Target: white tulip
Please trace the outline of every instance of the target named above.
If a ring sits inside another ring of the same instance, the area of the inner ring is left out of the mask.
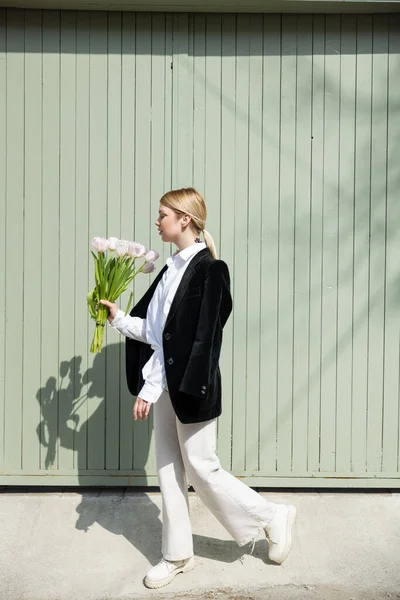
[[[109,242],[106,238],[100,237],[94,237],[92,240],[92,248],[96,251],[100,253],[104,253],[109,247]]]
[[[118,238],[114,237],[110,237],[108,238],[109,246],[109,250],[114,251],[115,249],[116,244],[119,240]]]
[[[129,244],[131,242],[129,242],[125,240],[118,240],[115,245],[115,250],[117,255],[120,257],[124,256],[128,254]]]
[[[153,262],[146,262],[143,267],[142,270],[142,272],[147,274],[152,272],[155,270],[155,266]]]
[[[153,262],[158,259],[159,255],[160,256],[158,252],[153,250],[150,250],[145,254],[145,258],[146,262]]]
[[[129,246],[128,253],[131,256],[135,258],[139,258],[145,255],[146,251],[146,249],[142,244],[135,242],[129,242]]]

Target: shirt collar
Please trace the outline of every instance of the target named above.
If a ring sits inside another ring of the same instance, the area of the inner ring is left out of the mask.
[[[193,256],[199,252],[207,247],[204,242],[195,242],[195,243],[187,247],[183,250],[171,256],[167,259],[167,263],[168,267],[174,263],[178,266],[182,266]]]

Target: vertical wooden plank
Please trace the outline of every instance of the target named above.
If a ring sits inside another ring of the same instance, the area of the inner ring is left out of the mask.
[[[222,57],[222,39],[221,35],[222,29],[222,19],[220,15],[208,14],[206,18],[205,29],[206,35],[204,53],[204,61],[205,75],[203,83],[205,102],[204,121],[205,143],[202,159],[203,165],[203,183],[202,190],[205,195],[207,207],[207,219],[206,228],[212,235],[217,249],[218,257],[225,260],[220,250],[221,228],[221,147],[221,116],[222,108],[221,103],[222,81],[221,77]],[[196,88],[194,92],[195,104],[197,97]],[[196,141],[196,132],[194,132],[194,145]],[[197,27],[193,35],[197,36]],[[218,441],[220,435],[218,430]]]
[[[337,323],[337,388],[336,471],[349,473],[351,469],[351,413],[352,391],[352,363],[353,359],[352,344],[353,318],[353,239],[354,217],[354,171],[355,113],[356,53],[356,17],[349,15],[343,16],[341,34],[341,58],[340,109],[339,132],[339,170],[340,174],[339,189],[338,238],[338,290]]]
[[[262,213],[261,218],[262,228],[261,277],[261,307],[260,332],[261,336],[260,355],[260,471],[266,473],[274,473],[277,467],[277,373],[278,321],[278,271],[279,249],[279,211],[280,147],[281,143],[280,130],[281,106],[281,15],[264,15],[263,38],[263,123],[262,168]]]
[[[134,224],[135,238],[148,247],[150,243],[150,230],[152,226],[151,208],[151,175],[150,171],[151,165],[151,100],[152,94],[151,49],[152,36],[151,23],[151,15],[147,13],[138,13],[136,17],[136,87],[141,92],[136,94],[135,113],[135,190],[134,195],[135,201]],[[135,423],[134,428],[133,453],[133,465],[135,470],[141,471],[145,468],[148,458],[151,429],[151,423],[148,419],[146,423]],[[149,286],[149,276],[144,275],[137,278],[135,282],[135,292],[138,300]],[[163,82],[158,81],[155,85],[159,86]],[[162,95],[162,89],[159,88]]]
[[[89,146],[90,82],[90,18],[88,12],[78,11],[76,15],[76,107],[75,130],[76,148],[75,179],[76,217],[75,229],[76,233],[75,273],[75,304],[80,307],[75,313],[75,353],[76,359],[73,368],[75,375],[75,390],[76,396],[73,419],[76,423],[76,432],[74,438],[74,466],[82,474],[87,468],[88,419],[90,399],[88,394],[94,383],[93,371],[89,367],[89,349],[94,330],[94,321],[89,318],[87,310],[82,308],[82,303],[88,292],[94,287],[93,262],[90,252],[89,215]]]
[[[25,11],[25,87],[24,91],[25,131],[25,196],[24,275],[24,300],[23,383],[23,430],[22,434],[23,452],[23,469],[34,473],[40,466],[40,452],[37,428],[41,420],[40,407],[37,401],[37,394],[40,387],[40,345],[42,325],[40,311],[36,311],[36,316],[32,319],[32,298],[40,303],[41,293],[41,265],[42,259],[41,250],[42,226],[42,107],[42,11]]]
[[[399,285],[399,241],[398,226],[400,217],[398,159],[398,151],[400,140],[400,122],[398,102],[398,78],[400,70],[400,20],[399,15],[391,15],[389,29],[388,84],[387,161],[386,219],[385,230],[385,255],[386,259],[385,272],[385,326],[384,349],[384,394],[382,470],[388,472],[396,472],[400,469],[399,460],[400,445],[399,440],[399,337],[400,323],[398,295]]]
[[[152,112],[151,101],[152,91],[151,52],[152,41],[151,18],[151,13],[137,13],[136,20],[136,88],[141,92],[136,94],[135,111],[135,120],[136,118],[134,143],[135,153],[135,187],[134,226],[135,238],[146,246],[150,248],[150,230],[152,226],[151,211],[151,175],[150,171],[151,165],[151,134]],[[136,279],[135,286],[136,296],[138,300],[148,288],[149,276],[141,276]],[[161,82],[156,83],[160,87]]]
[[[22,466],[22,433],[23,415],[22,376],[24,303],[23,272],[24,267],[23,244],[15,242],[24,239],[24,145],[25,141],[24,130],[24,75],[25,71],[24,52],[24,11],[7,10],[7,46],[6,101],[7,113],[6,146],[7,150],[6,163],[6,248],[10,249],[6,252],[5,315],[18,314],[17,322],[12,325],[10,319],[6,320],[5,337],[5,346],[7,350],[5,357],[5,371],[7,375],[5,386],[5,467],[9,470],[20,470]]]
[[[336,15],[327,15],[326,20],[325,57],[325,95],[324,118],[324,176],[323,199],[323,257],[322,268],[323,272],[322,313],[322,338],[321,342],[322,362],[321,405],[321,425],[320,470],[333,472],[335,468],[336,436],[336,357],[337,335],[337,264],[338,242],[338,190],[339,168],[339,131],[337,126],[339,119],[340,54],[340,17]]]
[[[75,395],[79,388],[75,391],[74,355],[75,345],[74,330],[70,323],[75,321],[74,307],[71,303],[71,297],[74,297],[76,236],[75,227],[76,218],[75,199],[75,159],[76,141],[75,137],[76,101],[76,13],[72,11],[62,11],[60,17],[60,229],[60,267],[59,308],[60,312],[59,331],[59,350],[61,377],[59,392],[59,402],[58,425],[60,442],[59,457],[59,469],[65,471],[73,468],[74,456],[72,450],[74,443],[74,433],[76,422],[73,418]]]
[[[294,297],[294,211],[295,173],[296,91],[296,39],[297,21],[294,15],[282,15],[282,28],[281,115],[280,180],[279,233],[278,334],[278,391],[277,428],[278,470],[285,472],[291,471],[292,450],[293,404],[293,319]]]
[[[205,170],[206,154],[206,99],[209,95],[208,88],[208,74],[206,68],[206,14],[194,14],[193,19],[192,41],[193,47],[193,57],[188,56],[189,60],[193,59],[193,170],[192,177],[194,187],[204,194],[207,203]],[[207,25],[209,22],[211,15],[207,15]]]
[[[107,232],[108,236],[120,237],[121,191],[121,87],[122,83],[121,72],[121,13],[111,11],[108,15],[108,39],[107,56],[108,60],[107,105],[107,155],[108,177],[107,214]],[[124,342],[123,338],[115,339],[115,335],[107,336],[106,363],[106,392],[105,396],[106,440],[106,448],[105,465],[107,469],[117,470],[119,465],[119,428],[120,416],[119,412],[120,404],[119,400],[120,392],[120,353],[121,346]],[[126,307],[128,292],[118,301],[122,308]]]
[[[193,176],[193,62],[192,58],[193,50],[193,21],[194,17],[185,13],[178,13],[174,15],[173,28],[173,52],[174,58],[173,65],[174,69],[173,84],[173,158],[172,181],[173,188],[187,187]]]
[[[168,35],[166,45],[167,52],[166,59],[166,68],[167,70],[166,81],[168,92],[165,96],[165,152],[164,157],[166,182],[163,191],[173,189],[173,158],[174,154],[172,145],[173,141],[173,84],[174,78],[173,35],[173,16],[170,12],[166,17]],[[172,245],[163,244],[163,251],[164,263],[168,257],[173,253]],[[171,65],[171,70],[168,72],[168,65]],[[158,210],[158,204],[156,207],[156,215]]]
[[[262,97],[263,83],[262,78],[263,22],[258,15],[251,15],[249,26],[250,43],[249,50],[250,57],[249,74],[249,132],[248,151],[249,155],[248,188],[248,219],[247,242],[248,246],[247,265],[247,308],[248,312],[247,325],[246,402],[245,416],[246,436],[246,446],[245,467],[246,471],[254,472],[259,471],[260,421],[260,315],[261,274],[260,270],[261,260],[261,238],[262,226],[261,222],[262,190],[261,182],[262,164]]]
[[[322,203],[324,174],[323,156],[324,134],[324,108],[325,78],[324,63],[325,41],[325,16],[318,15],[313,17],[312,100],[312,142],[311,203],[310,244],[310,304],[309,345],[309,382],[308,451],[308,470],[314,472],[319,470],[320,436],[321,366],[321,330],[322,308],[322,237],[323,207]]]
[[[107,60],[107,13],[94,12],[90,14],[90,106],[89,176],[89,238],[106,234],[107,220],[108,174],[107,147],[107,81],[108,77]],[[105,352],[95,355],[90,355],[89,362],[93,375],[96,379],[95,384],[89,391],[88,414],[88,469],[104,469],[105,463]]]
[[[0,233],[3,244],[0,253],[0,271],[1,275],[0,294],[0,400],[0,468],[4,469],[5,420],[5,378],[6,374],[5,367],[6,350],[5,346],[6,306],[6,205],[7,183],[6,177],[7,167],[6,156],[7,158],[7,149],[6,145],[7,135],[7,75],[6,62],[7,58],[6,49],[6,36],[7,32],[6,9],[2,8],[0,11],[0,196],[2,200],[0,202]]]
[[[157,269],[154,276],[161,270],[170,252],[170,244],[163,243],[154,224],[158,214],[159,200],[166,191],[171,189],[171,106],[172,76],[173,72],[171,68],[172,60],[172,15],[167,15],[163,13],[153,13],[151,25],[152,38],[151,57],[151,127],[150,186],[151,190],[150,213],[150,246],[161,254],[156,264]],[[149,454],[146,469],[147,473],[156,473],[154,446],[154,437],[152,433],[152,421],[151,421],[149,435]],[[151,420],[154,415],[151,410]]]
[[[250,22],[249,15],[237,15],[237,28],[236,87],[235,159],[235,191],[233,208],[235,217],[234,228],[234,239],[242,242],[234,244],[234,277],[233,296],[235,300],[235,308],[233,321],[234,331],[233,364],[233,440],[232,467],[235,473],[242,473],[245,468],[245,454],[246,448],[245,441],[246,429],[243,417],[243,403],[246,402],[247,326],[248,309],[247,304],[247,244],[243,243],[247,239],[248,229],[248,173],[249,167],[248,144],[249,118]]]
[[[360,474],[366,470],[366,436],[368,364],[368,312],[369,266],[368,262],[369,248],[370,218],[370,160],[371,126],[372,26],[372,18],[366,15],[357,17],[356,122],[355,166],[355,206],[354,229],[354,297],[353,301],[354,321],[353,352],[352,456],[352,469]]]
[[[234,196],[234,179],[233,174],[235,166],[235,70],[236,15],[222,15],[221,50],[222,57],[221,66],[221,211],[221,230],[220,245],[221,257],[228,265],[230,270],[232,291],[234,286],[234,241],[232,232],[234,231],[234,213],[232,200]],[[232,439],[233,359],[233,313],[224,329],[223,343],[220,362],[222,375],[223,415],[218,421],[218,455],[224,468],[231,470],[232,446]]]
[[[41,315],[42,328],[41,349],[41,392],[40,396],[43,424],[41,435],[42,450],[41,455],[41,469],[56,469],[58,465],[58,400],[59,378],[59,210],[59,104],[60,95],[59,86],[60,66],[59,43],[60,14],[55,11],[43,11],[42,102],[43,155],[42,162],[42,264]]]
[[[369,269],[368,328],[368,390],[367,413],[367,471],[380,472],[382,463],[383,367],[385,312],[385,254],[386,192],[387,155],[382,149],[387,147],[387,103],[388,67],[388,17],[383,15],[375,15],[373,19],[372,96],[371,157],[370,239]]]
[[[134,196],[135,168],[134,150],[135,146],[135,129],[136,123],[134,110],[136,93],[136,19],[135,13],[123,12],[122,17],[122,100],[121,109],[122,113],[121,124],[122,129],[121,140],[121,236],[126,239],[134,239],[134,226],[133,203]],[[125,344],[122,340],[121,367],[120,377],[121,387],[120,416],[120,456],[119,469],[132,469],[132,450],[133,446],[132,423],[131,415],[134,400],[127,388],[125,370]],[[135,290],[135,303],[138,299]]]
[[[172,149],[171,145],[172,125],[171,115],[172,101],[172,79],[173,75],[172,62],[172,15],[161,13],[152,13],[152,61],[151,102],[152,110],[151,133],[151,163],[150,168],[151,182],[150,235],[151,247],[160,253],[160,257],[156,264],[156,273],[161,270],[170,253],[170,245],[163,243],[154,224],[158,215],[159,201],[163,194],[172,188],[171,175],[171,157]]]
[[[296,179],[295,184],[295,230],[294,249],[295,271],[294,287],[293,392],[293,423],[292,468],[294,472],[305,472],[307,468],[307,440],[309,347],[309,292],[310,218],[311,145],[312,54],[312,16],[299,16],[297,22],[297,60],[296,83],[296,135],[295,158]]]
[[[205,179],[203,188],[207,205],[207,222],[206,227],[213,237],[218,253],[220,244],[220,201],[221,171],[220,167],[221,157],[221,16],[208,14],[206,18],[206,79],[204,83],[205,91],[205,105],[206,109],[205,130],[205,151],[203,161],[204,165]]]

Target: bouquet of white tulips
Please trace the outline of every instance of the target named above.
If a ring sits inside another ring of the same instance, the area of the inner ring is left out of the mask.
[[[150,273],[155,269],[154,262],[159,256],[158,252],[151,250],[147,251],[142,244],[119,239],[114,237],[107,238],[95,237],[92,241],[92,253],[95,263],[95,287],[87,296],[87,302],[90,315],[95,321],[96,325],[93,339],[90,350],[91,354],[101,352],[105,325],[109,310],[105,305],[101,304],[99,300],[107,300],[113,304],[127,288],[138,273]],[[128,313],[132,305],[133,293],[131,293],[126,311]],[[144,262],[137,268],[135,262],[139,258],[143,258]]]

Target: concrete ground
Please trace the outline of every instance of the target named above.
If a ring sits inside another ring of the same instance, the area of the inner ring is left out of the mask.
[[[177,576],[169,586],[156,591],[150,591],[143,587],[142,579],[148,568],[160,559],[161,524],[160,517],[161,499],[159,493],[147,493],[130,490],[98,490],[81,493],[66,491],[47,493],[23,493],[6,489],[0,496],[0,600],[101,600],[105,599],[160,600],[277,600],[302,599],[347,600],[400,598],[400,494],[303,492],[289,493],[276,492],[265,494],[274,501],[294,503],[298,509],[292,551],[286,562],[280,566],[267,562],[267,541],[261,535],[251,556],[249,548],[239,548],[193,493],[190,502],[197,566],[194,571]]]

